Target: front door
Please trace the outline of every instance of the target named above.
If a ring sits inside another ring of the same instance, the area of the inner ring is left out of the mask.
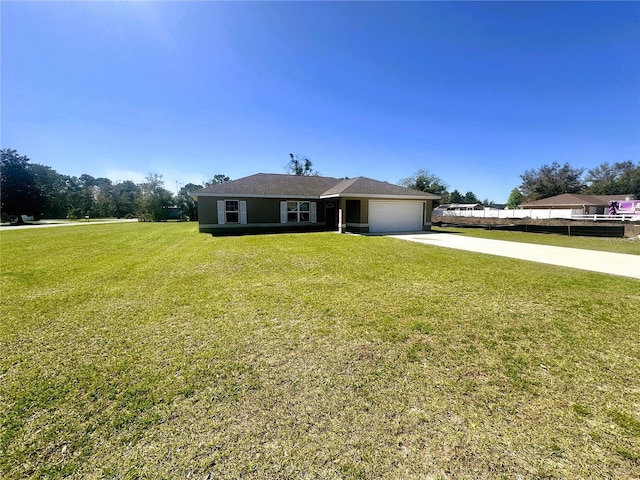
[[[337,202],[333,201],[329,201],[325,203],[325,222],[327,231],[338,231],[338,215]]]

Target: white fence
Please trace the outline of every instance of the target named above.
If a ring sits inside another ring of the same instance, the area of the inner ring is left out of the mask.
[[[532,219],[567,219],[580,220],[603,221],[640,221],[640,215],[606,215],[598,214],[584,215],[582,209],[510,209],[506,210],[496,209],[485,209],[483,210],[456,210],[434,211],[434,215],[441,215],[447,217],[463,217],[486,218],[519,219],[529,218]]]
[[[640,215],[635,215],[623,214],[611,215],[593,214],[591,215],[573,215],[571,218],[574,220],[580,220],[603,221],[640,221]]]
[[[543,219],[571,219],[573,214],[581,214],[582,210],[575,211],[571,209],[493,209],[484,209],[482,210],[447,210],[440,212],[434,212],[436,215],[460,217],[489,218],[522,219],[520,218]]]

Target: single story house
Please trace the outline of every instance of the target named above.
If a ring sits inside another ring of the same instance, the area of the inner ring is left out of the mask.
[[[622,202],[632,200],[636,197],[630,194],[612,195],[598,195],[576,194],[562,194],[519,205],[523,209],[572,209],[576,215],[584,215],[607,214],[610,202]]]
[[[199,231],[216,235],[229,235],[263,233],[325,231],[364,233],[409,232],[430,230],[433,203],[439,196],[364,177],[340,179],[330,177],[259,173],[232,181],[213,185],[192,193],[198,200]]]
[[[470,204],[458,203],[454,203],[450,204],[441,204],[434,210],[434,214],[441,214],[445,211],[461,211],[480,210],[484,210],[485,206],[481,204],[477,203]]]

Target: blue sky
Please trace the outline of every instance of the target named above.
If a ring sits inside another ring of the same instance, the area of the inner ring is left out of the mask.
[[[67,175],[85,174],[139,182],[149,173],[163,174],[168,189],[190,182],[200,183],[221,172],[235,179],[258,172],[283,173],[291,152],[309,157],[323,176],[366,176],[395,183],[422,168],[436,174],[453,189],[504,203],[524,171],[555,161],[589,169],[605,162],[640,161],[640,3],[636,2],[192,2],[1,2],[1,144]]]

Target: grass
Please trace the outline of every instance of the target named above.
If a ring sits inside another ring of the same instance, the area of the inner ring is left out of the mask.
[[[427,246],[384,237],[357,237],[332,233],[214,238],[197,233],[197,225],[134,223],[1,232],[0,411],[0,475],[4,478],[422,478],[633,478],[640,467],[640,350],[638,344],[640,294],[635,280]]]
[[[451,227],[433,227],[433,231],[438,232],[447,232],[460,234],[473,237],[527,243],[557,246],[627,254],[640,255],[640,239],[636,238],[612,238],[590,237],[571,236],[552,234],[545,234],[518,232],[513,232],[497,230],[487,230],[480,228],[473,228]]]

